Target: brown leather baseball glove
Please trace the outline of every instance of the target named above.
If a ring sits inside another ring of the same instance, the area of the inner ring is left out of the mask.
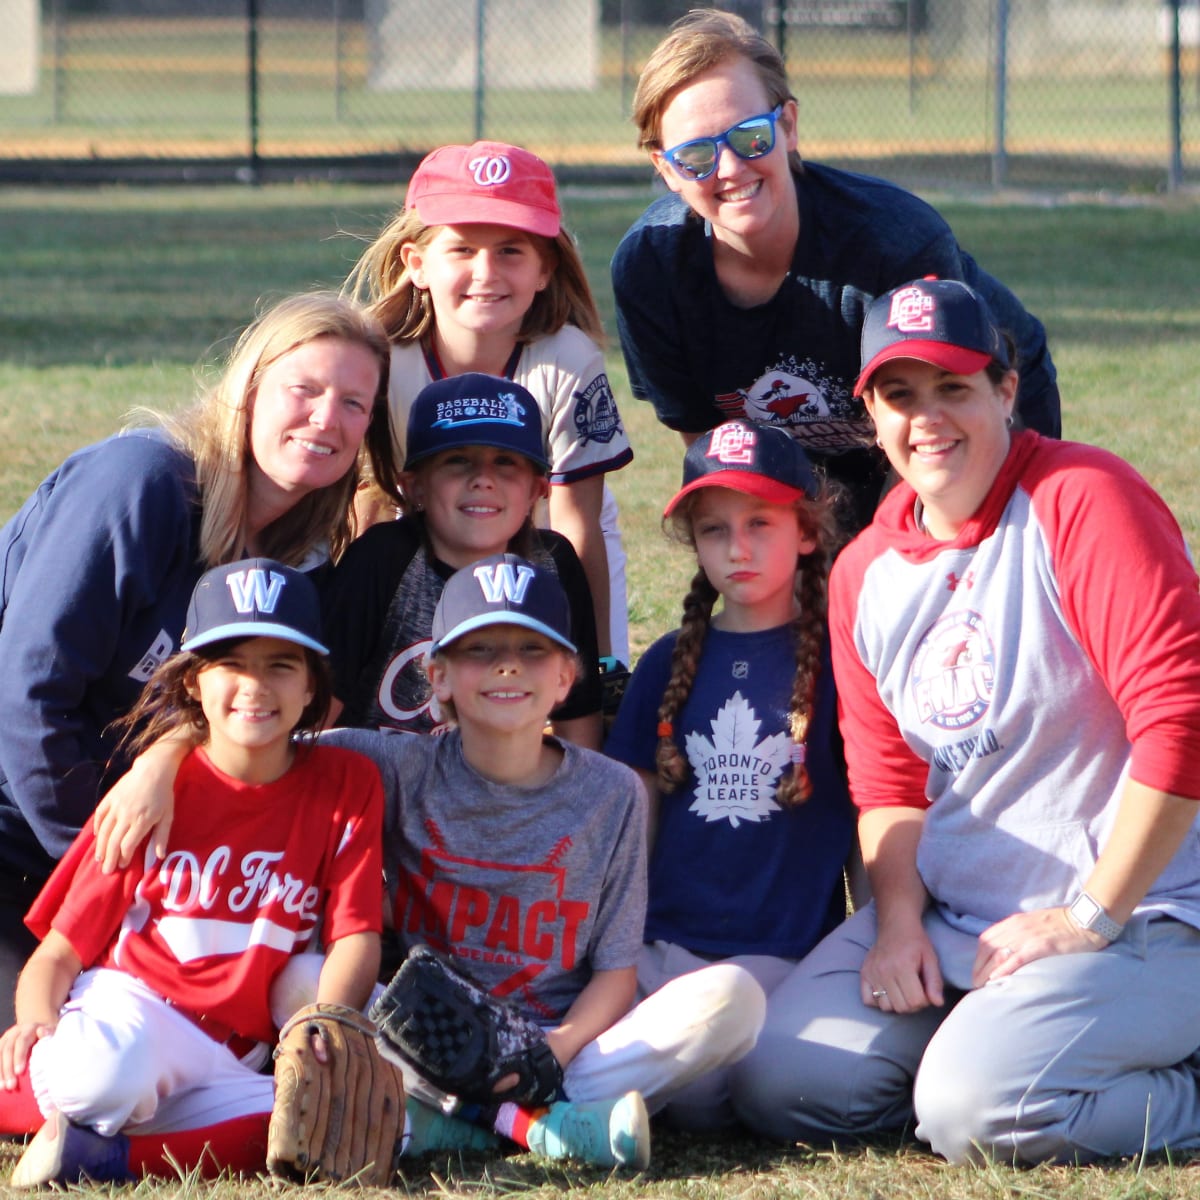
[[[395,1152],[404,1127],[405,1095],[400,1070],[377,1053],[374,1024],[360,1012],[340,1005],[317,1003],[296,1012],[281,1031],[275,1053],[275,1100],[268,1133],[267,1166],[271,1174],[308,1181],[338,1182],[353,1179],[366,1186],[386,1186],[392,1181]]]

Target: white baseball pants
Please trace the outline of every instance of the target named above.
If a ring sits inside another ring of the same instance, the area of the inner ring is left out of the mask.
[[[78,976],[54,1034],[36,1043],[30,1057],[30,1082],[44,1116],[51,1108],[105,1135],[159,1133],[210,1126],[243,1115],[271,1113],[273,1098],[273,1077],[256,1073],[266,1057],[266,1046],[243,1062],[133,976],[110,969],[92,969]]]

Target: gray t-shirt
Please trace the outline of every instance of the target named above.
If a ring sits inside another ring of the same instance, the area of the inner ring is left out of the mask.
[[[561,741],[564,757],[553,777],[542,786],[528,788],[491,782],[466,763],[458,730],[435,736],[341,728],[322,735],[322,739],[364,753],[378,764],[385,788],[384,863],[395,928],[405,948],[422,942],[452,955],[492,994],[518,1004],[533,1020],[558,1022],[595,971],[635,966],[642,942],[646,903],[646,812],[642,788],[632,769],[598,754]]]

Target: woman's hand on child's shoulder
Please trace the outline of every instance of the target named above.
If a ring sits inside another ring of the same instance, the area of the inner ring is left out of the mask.
[[[39,1022],[26,1022],[13,1025],[0,1036],[0,1086],[7,1091],[15,1090],[18,1085],[18,1078],[26,1070],[31,1049],[38,1040],[53,1033],[57,1022],[50,1024]]]

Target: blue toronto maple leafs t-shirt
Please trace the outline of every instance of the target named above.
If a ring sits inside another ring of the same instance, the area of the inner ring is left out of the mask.
[[[755,633],[735,633],[709,628],[694,686],[675,724],[675,737],[691,768],[688,781],[673,793],[662,794],[650,863],[646,942],[665,940],[705,955],[721,957],[752,953],[799,959],[845,915],[842,871],[851,846],[854,817],[844,777],[832,675],[826,655],[807,746],[807,761],[813,784],[812,796],[802,805],[783,809],[774,798],[782,771],[790,769],[788,723],[795,653],[790,625]],[[659,639],[642,657],[627,690],[605,748],[607,754],[638,769],[655,772],[657,712],[670,672],[670,659],[677,632]]]

